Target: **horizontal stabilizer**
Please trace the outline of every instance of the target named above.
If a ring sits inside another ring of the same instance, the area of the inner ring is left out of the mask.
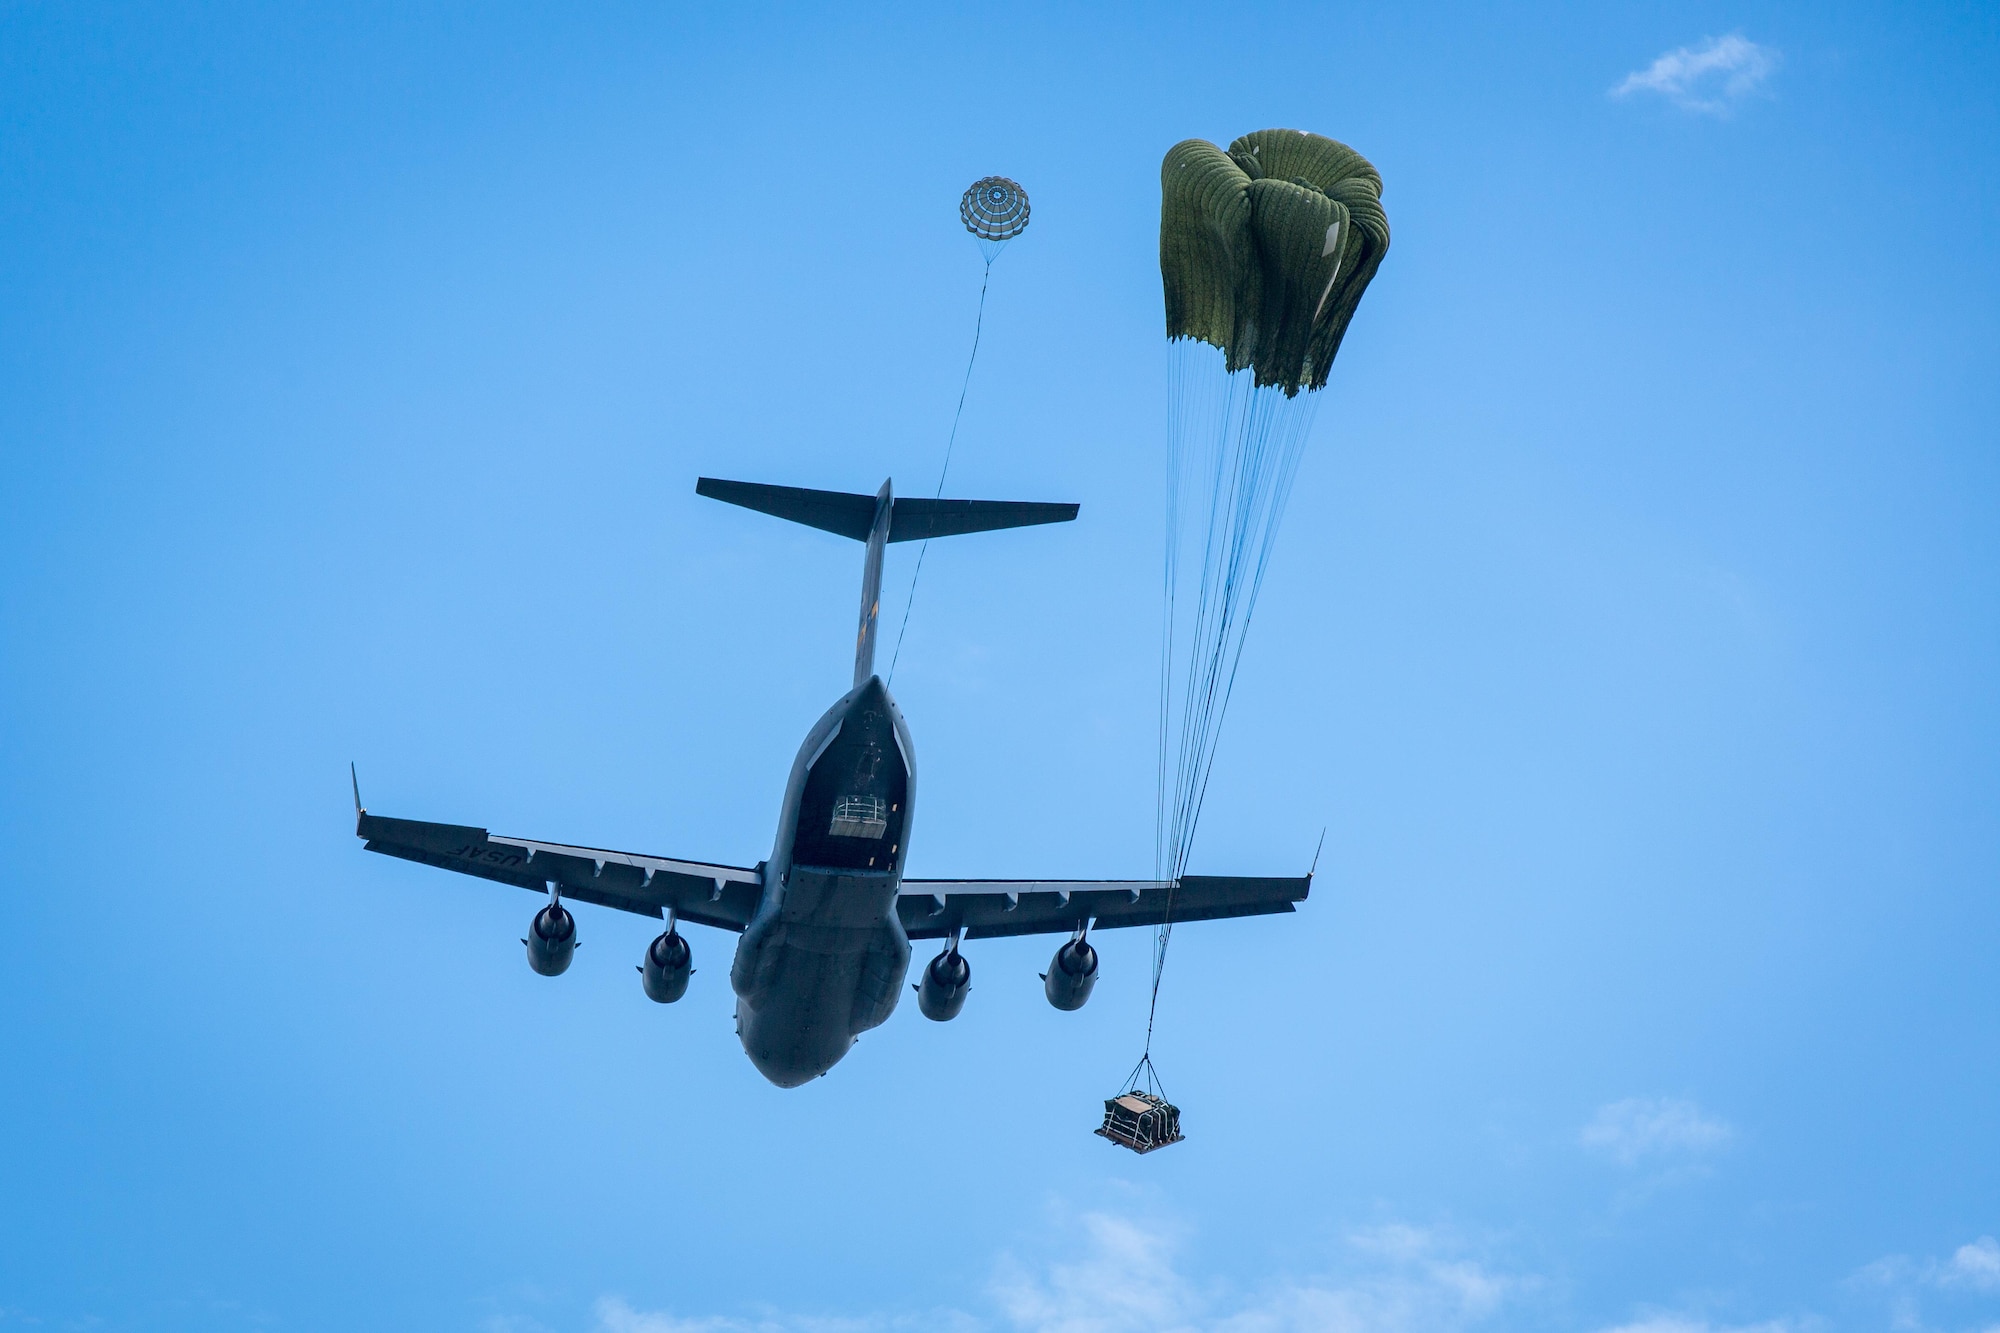
[[[894,498],[887,541],[900,542],[1075,520],[1080,508],[1077,504],[998,501]],[[875,496],[706,478],[700,478],[696,488],[698,494],[861,541],[867,541],[877,505]]]
[[[861,541],[867,541],[877,505],[875,496],[705,478],[697,479],[697,494]]]
[[[918,540],[1009,528],[1071,521],[1077,517],[1079,506],[1073,503],[1053,503],[907,498],[894,499],[889,542]]]

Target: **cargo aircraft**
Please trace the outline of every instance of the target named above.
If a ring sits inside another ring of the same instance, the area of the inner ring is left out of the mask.
[[[772,853],[754,867],[709,863],[493,835],[481,828],[377,816],[363,809],[355,781],[357,833],[369,850],[546,894],[524,942],[530,967],[540,975],[557,976],[569,967],[579,938],[565,900],[614,908],[666,922],[639,964],[644,993],[662,1004],[680,999],[689,984],[693,955],[677,925],[690,922],[740,933],[730,973],[740,1040],[753,1065],[773,1084],[794,1088],[828,1072],[863,1033],[885,1022],[897,1006],[916,938],[945,941],[915,986],[920,1012],[937,1022],[956,1017],[965,1002],[972,969],[959,949],[963,939],[1041,933],[1066,934],[1044,978],[1046,997],[1061,1011],[1081,1008],[1097,980],[1098,957],[1087,936],[1094,929],[1288,912],[1308,895],[1312,875],[1295,878],[1185,876],[1175,881],[905,879],[917,789],[912,734],[874,665],[881,576],[886,544],[1073,520],[1076,504],[895,498],[887,480],[874,496],[702,478],[697,493],[863,542],[865,555],[853,684],[805,736],[789,774]]]

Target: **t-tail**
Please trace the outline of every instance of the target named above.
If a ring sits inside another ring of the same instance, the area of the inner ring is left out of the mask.
[[[893,497],[891,482],[886,479],[875,496],[706,478],[699,478],[696,489],[699,494],[864,542],[866,549],[856,647],[854,684],[857,688],[873,676],[883,557],[886,544],[1075,520],[1078,504]]]

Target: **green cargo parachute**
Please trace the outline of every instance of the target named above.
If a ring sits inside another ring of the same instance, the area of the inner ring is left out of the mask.
[[[1388,250],[1390,229],[1380,203],[1382,178],[1365,158],[1342,143],[1304,131],[1264,130],[1235,139],[1226,152],[1206,140],[1187,139],[1168,151],[1162,167],[1161,261],[1169,339],[1200,339],[1224,351],[1227,371],[1252,370],[1257,387],[1276,386],[1289,395],[1322,388],[1353,314]]]

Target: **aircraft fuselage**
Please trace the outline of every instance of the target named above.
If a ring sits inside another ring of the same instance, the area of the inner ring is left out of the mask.
[[[760,907],[739,941],[731,971],[739,1036],[748,1057],[765,1077],[781,1087],[796,1087],[825,1073],[847,1053],[860,1033],[879,1025],[893,1013],[906,977],[912,949],[895,909],[913,819],[914,761],[909,731],[880,677],[871,674],[830,708],[802,743],[790,774]]]

